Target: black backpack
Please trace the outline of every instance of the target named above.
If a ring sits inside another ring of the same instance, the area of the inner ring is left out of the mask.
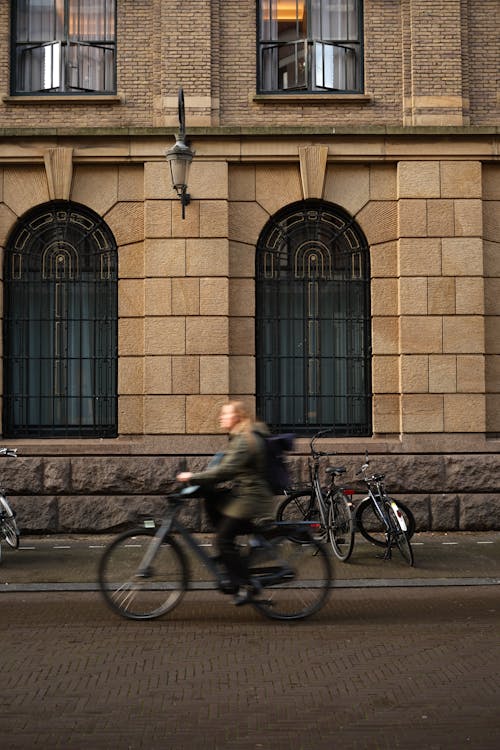
[[[278,495],[283,494],[284,490],[291,486],[291,478],[284,459],[284,453],[293,449],[295,435],[290,433],[275,435],[266,435],[256,432],[255,434],[259,436],[265,444],[267,461],[266,470],[266,478],[273,494]]]

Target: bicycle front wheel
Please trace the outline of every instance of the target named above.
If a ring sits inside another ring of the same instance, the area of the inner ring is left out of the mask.
[[[333,552],[338,559],[344,562],[348,560],[352,552],[354,544],[354,525],[350,505],[346,497],[343,492],[339,491],[331,498],[328,509],[328,533],[329,539]]]
[[[387,529],[384,523],[378,516],[374,508],[370,497],[366,497],[358,504],[355,514],[356,527],[365,539],[376,546],[387,547]],[[415,530],[415,520],[413,514],[405,504],[399,501],[394,501],[402,514],[406,527],[406,536],[410,540]],[[391,502],[393,498],[386,498]]]
[[[303,619],[316,613],[325,603],[330,589],[331,573],[329,558],[323,546],[310,536],[308,532],[302,532],[303,539],[299,545],[294,537],[300,535],[298,530],[286,536],[283,530],[278,530],[271,536],[266,536],[269,543],[270,556],[260,565],[251,565],[250,574],[264,583],[270,572],[278,569],[282,581],[263,589],[260,599],[253,600],[253,605],[268,618],[280,620],[294,620]]]
[[[413,566],[414,562],[413,551],[407,535],[400,525],[397,514],[390,502],[386,502],[385,507],[391,522],[393,538],[402,556],[409,566]]]
[[[5,539],[5,540],[12,548],[17,549],[19,545],[20,534],[16,523],[14,514],[9,505],[6,499],[3,495],[0,495],[0,533]]]
[[[278,508],[276,517],[278,521],[294,522],[301,521],[319,521],[319,513],[315,501],[314,493],[309,490],[304,489],[293,492],[282,502]]]
[[[314,492],[310,489],[304,489],[302,490],[297,490],[289,495],[280,505],[277,512],[277,521],[294,523],[304,521],[313,522],[321,525],[314,536],[321,542],[326,541],[326,529],[322,523],[320,513]],[[300,535],[293,541],[301,542],[302,537]]]
[[[141,620],[158,618],[170,611],[179,604],[187,588],[188,580],[188,570],[184,554],[178,544],[172,537],[166,536],[147,569],[143,570],[145,554],[149,549],[155,535],[155,529],[138,529],[124,533],[115,539],[104,552],[99,565],[98,579],[101,591],[108,605],[118,614],[129,619]]]

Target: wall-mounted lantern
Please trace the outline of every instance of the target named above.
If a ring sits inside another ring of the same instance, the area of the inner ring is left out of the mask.
[[[191,149],[186,141],[185,126],[184,101],[183,89],[180,88],[178,94],[178,102],[179,132],[176,136],[176,142],[174,146],[168,149],[165,153],[166,158],[170,166],[172,185],[178,196],[181,201],[182,209],[182,218],[185,219],[185,206],[190,203],[190,196],[187,190],[189,170],[195,151]]]

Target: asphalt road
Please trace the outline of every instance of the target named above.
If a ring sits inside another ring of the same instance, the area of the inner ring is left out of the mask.
[[[138,623],[121,619],[108,609],[97,592],[29,591],[0,594],[1,696],[0,747],[4,750],[165,750],[364,750],[448,750],[496,750],[500,742],[500,606],[498,585],[334,588],[327,606],[312,619],[295,625],[267,621],[250,607],[233,608],[226,597],[210,591],[191,591],[175,612],[159,621]]]

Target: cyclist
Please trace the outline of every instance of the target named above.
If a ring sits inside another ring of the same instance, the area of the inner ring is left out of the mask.
[[[265,442],[254,433],[264,436],[269,434],[266,425],[253,421],[242,402],[232,401],[222,406],[219,418],[220,427],[229,433],[228,447],[218,464],[210,466],[202,472],[182,472],[177,475],[178,481],[199,485],[204,496],[208,515],[216,530],[216,544],[220,559],[227,569],[229,579],[226,593],[236,594],[234,603],[239,606],[249,601],[260,589],[260,585],[249,577],[245,561],[240,555],[235,540],[238,535],[251,533],[255,529],[254,522],[274,516],[274,497],[265,476],[267,459]],[[218,488],[216,484],[232,480],[231,490]]]

